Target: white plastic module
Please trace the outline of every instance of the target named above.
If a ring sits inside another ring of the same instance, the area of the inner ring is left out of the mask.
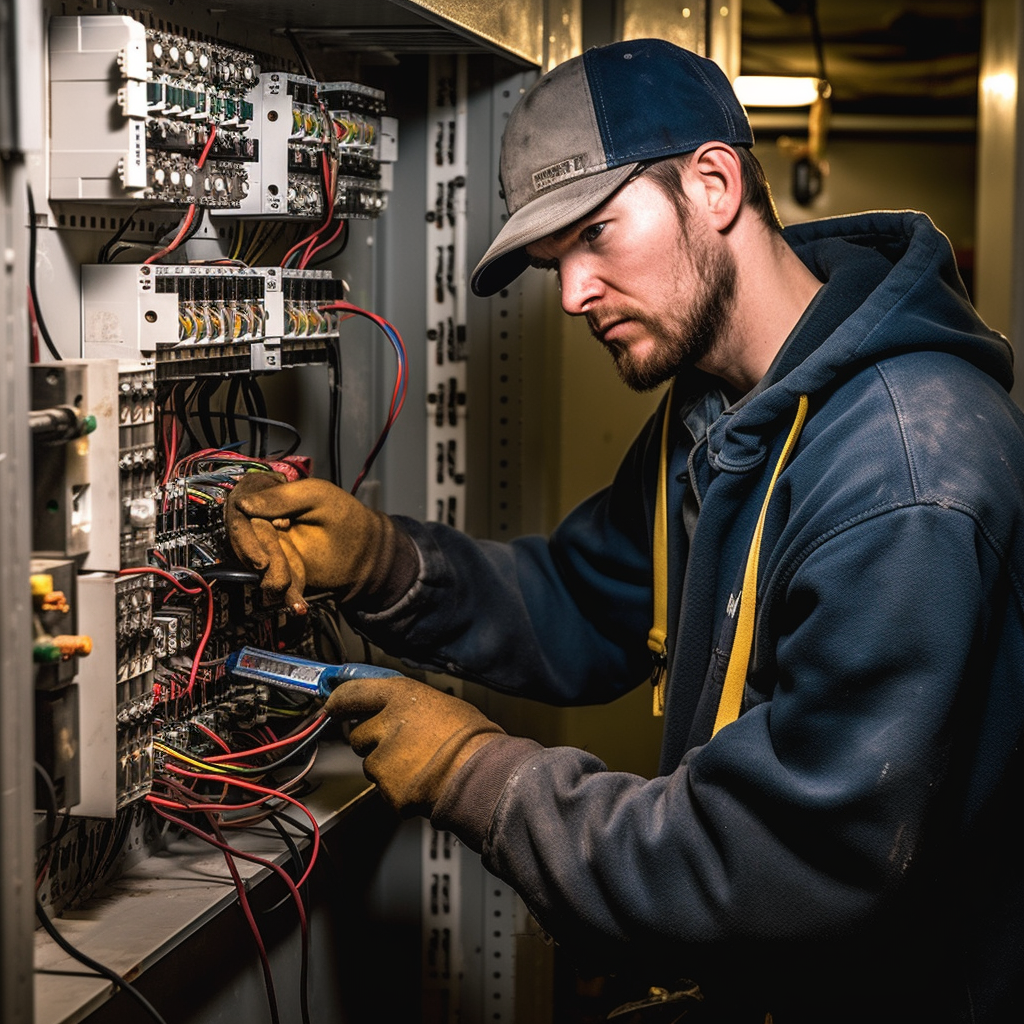
[[[265,336],[264,271],[251,268],[184,265],[87,264],[82,266],[82,326],[83,354],[88,357],[128,359],[153,358],[159,350],[192,344],[212,344],[258,340]],[[202,307],[203,316],[191,313],[192,307]]]
[[[249,189],[248,166],[258,159],[258,147],[251,134],[253,111],[245,95],[260,78],[254,53],[146,28],[139,22],[121,15],[52,18],[50,25],[50,200],[96,200],[154,199],[176,204],[197,204],[212,208],[236,208]]]
[[[146,148],[147,88],[146,31],[139,22],[124,16],[103,17],[59,17],[51,19],[49,31],[50,85],[50,198],[56,200],[98,200],[123,199],[147,187]]]
[[[153,706],[153,683],[152,596],[151,581],[144,575],[121,577],[111,573],[89,572],[78,576],[79,628],[84,634],[104,640],[96,644],[89,658],[82,659],[79,674],[81,765],[81,796],[74,813],[85,816],[113,817],[119,808],[144,796],[151,787],[153,771],[152,722],[145,712]]]
[[[249,192],[234,213],[261,216],[319,217],[323,216],[320,157],[329,126],[316,103],[316,81],[282,72],[269,72],[261,75],[259,83],[248,94],[259,133],[260,153],[259,165],[251,171]]]

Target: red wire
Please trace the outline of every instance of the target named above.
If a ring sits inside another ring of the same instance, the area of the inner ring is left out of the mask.
[[[196,720],[192,724],[209,738],[219,745],[224,751],[230,754],[231,750],[227,743],[215,732]]]
[[[321,713],[306,727],[294,735],[258,747],[237,752],[231,752],[221,755],[215,755],[203,758],[204,763],[229,763],[233,759],[246,758],[282,748],[302,740],[319,727],[327,718],[326,713]]]
[[[320,829],[315,817],[304,804],[284,792],[225,775],[198,773],[165,764],[165,769],[179,775],[197,780],[213,782],[218,785],[228,784],[254,792],[261,793],[273,799],[281,799],[295,806],[308,817],[312,825],[312,843],[308,865],[305,872],[295,884],[299,889],[306,882],[315,864],[320,845]],[[224,805],[214,804],[204,804],[198,809],[219,810],[233,810],[262,805],[267,800],[261,800],[250,803]],[[150,795],[145,798],[151,802],[174,809],[188,811],[193,810],[189,806]]]
[[[167,467],[162,483],[165,488],[172,475],[178,447],[177,422],[177,417],[172,411],[169,415],[165,413],[163,436],[165,459]],[[167,438],[167,422],[170,418],[170,425],[171,439],[169,444]],[[165,492],[164,499],[164,508],[166,509],[167,496]]]
[[[201,839],[210,845],[222,851],[238,895],[239,901],[256,943],[263,971],[271,1016],[273,1024],[279,1024],[280,1016],[268,953],[249,902],[245,885],[234,862],[235,855],[265,865],[282,872],[286,881],[292,883],[287,873],[272,863],[234,849],[224,842],[209,835],[190,823],[155,806],[154,811],[165,819]],[[301,920],[305,918],[304,907]],[[211,827],[215,826],[211,818]]]
[[[178,247],[186,234],[192,223],[196,212],[196,205],[193,201],[189,206],[189,210],[183,221],[181,226],[175,238],[170,242],[166,248],[152,255],[142,262],[145,265],[151,264],[167,255]]]
[[[30,323],[30,361],[38,364],[40,356],[38,323],[34,300],[32,294],[31,288],[27,287],[28,308]]]
[[[355,494],[369,470],[403,408],[407,392],[407,355],[404,344],[397,329],[386,320],[378,315],[347,302],[339,301],[319,306],[320,311],[334,310],[365,317],[373,322],[385,332],[396,347],[398,366],[389,411],[383,428],[354,482],[350,493]]]
[[[197,171],[202,168],[213,144],[217,132],[216,123],[211,123],[208,139],[196,164]]]
[[[280,266],[285,267],[289,258],[298,250],[313,243],[316,239],[330,224],[334,216],[334,197],[331,185],[331,177],[326,152],[322,154],[322,166],[325,185],[328,195],[328,214],[326,220],[316,231],[300,240],[287,251],[281,261]]]
[[[189,210],[176,236],[166,248],[152,255],[143,261],[144,265],[151,264],[162,258],[177,249],[192,223],[196,212],[196,204],[193,200],[189,205]],[[204,165],[207,157],[211,149],[217,133],[216,125],[211,123],[208,138],[196,164],[196,170],[200,170]]]
[[[332,244],[341,233],[347,221],[343,218],[339,220],[338,226],[332,235],[324,242],[310,250],[308,249],[299,264],[299,269],[305,269],[312,256]]]

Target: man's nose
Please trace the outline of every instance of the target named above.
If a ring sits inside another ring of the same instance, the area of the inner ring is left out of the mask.
[[[585,314],[602,295],[602,284],[585,260],[564,260],[559,268],[559,282],[562,308],[567,314],[576,316]]]

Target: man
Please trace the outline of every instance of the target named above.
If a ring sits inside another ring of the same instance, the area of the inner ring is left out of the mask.
[[[1005,1021],[1020,1016],[1024,902],[1017,845],[1024,813],[1020,742],[1024,704],[1024,420],[1009,400],[1010,348],[969,306],[947,240],[919,213],[867,214],[779,230],[743,111],[716,65],[661,41],[643,39],[591,50],[544,76],[513,111],[503,138],[502,181],[511,216],[473,274],[474,290],[490,295],[533,263],[557,273],[566,313],[583,316],[633,388],[675,383],[608,487],[573,511],[550,537],[479,543],[443,526],[377,515],[323,481],[240,487],[228,516],[234,546],[299,611],[303,586],[339,588],[360,630],[398,656],[506,691],[563,704],[609,701],[652,676],[651,649],[666,713],[660,776],[651,780],[609,771],[594,755],[508,736],[469,705],[409,679],[346,682],[326,704],[331,713],[361,720],[351,739],[387,800],[456,834],[519,892],[544,927],[578,958],[666,986],[687,975],[699,981],[711,1019],[746,1021]]]

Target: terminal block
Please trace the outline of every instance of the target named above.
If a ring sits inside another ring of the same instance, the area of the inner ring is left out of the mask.
[[[259,129],[260,160],[247,196],[240,204],[237,212],[241,215],[319,219],[324,217],[325,165],[334,129],[317,96],[317,83],[311,79],[282,72],[269,71],[261,75],[259,82],[248,94]]]
[[[185,265],[95,264],[82,267],[82,319],[84,352],[89,356],[154,360],[157,379],[180,379],[199,375],[274,371],[283,366],[325,361],[323,339],[338,335],[337,317],[320,308],[342,297],[342,284],[327,271]]]
[[[356,82],[319,83],[307,77],[266,70],[249,94],[259,134],[259,162],[250,171],[250,189],[236,212],[245,216],[303,218],[322,221],[332,209],[337,216],[368,218],[377,217],[385,207],[389,183],[382,181],[382,164],[394,161],[395,118],[384,118],[385,93]],[[328,181],[334,180],[333,196],[327,197]]]
[[[98,640],[91,655],[83,660],[79,673],[81,736],[81,798],[75,813],[97,817],[112,817],[118,809],[144,797],[151,789],[153,773],[153,717],[155,701],[152,582],[147,575],[120,576],[108,573],[84,573],[78,577],[79,627]]]
[[[50,195],[51,200],[97,200],[152,199],[174,204],[198,204],[213,208],[237,208],[249,189],[248,168],[259,160],[258,140],[252,130],[254,111],[246,96],[260,77],[253,53],[146,28],[127,16],[54,17],[50,24],[50,104],[51,108]]]

